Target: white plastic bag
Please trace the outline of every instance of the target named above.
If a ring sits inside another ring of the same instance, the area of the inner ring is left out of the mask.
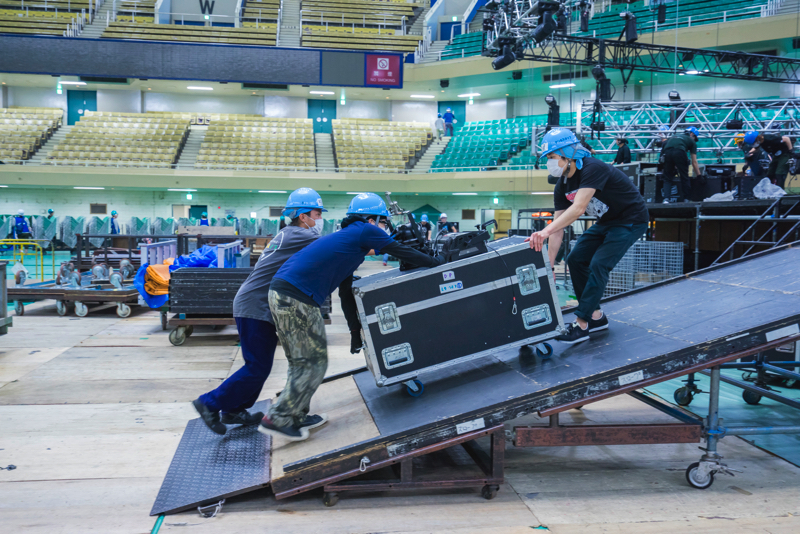
[[[728,191],[724,193],[719,193],[715,194],[710,197],[705,199],[704,202],[730,201],[734,200],[734,191]]]
[[[786,195],[786,191],[780,187],[771,183],[770,178],[763,178],[759,183],[754,186],[753,191],[754,196],[759,199],[765,199],[769,198],[776,199]]]

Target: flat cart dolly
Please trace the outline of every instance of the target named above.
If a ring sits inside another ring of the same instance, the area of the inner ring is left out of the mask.
[[[168,326],[177,327],[169,333],[169,341],[175,346],[179,346],[184,344],[187,338],[191,336],[194,330],[194,326],[211,326],[213,330],[220,326],[235,325],[235,319],[231,316],[219,316],[199,315],[185,314],[174,314],[168,321]]]

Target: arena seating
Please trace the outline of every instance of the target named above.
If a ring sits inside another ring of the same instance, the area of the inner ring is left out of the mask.
[[[483,37],[483,32],[474,32],[455,36],[450,44],[449,43],[441,53],[442,60],[474,56],[481,54]]]
[[[334,119],[332,123],[333,127],[335,156],[339,170],[351,172],[400,172],[406,169],[423,148],[429,144],[432,138],[430,125],[426,123],[406,122],[395,122],[371,119]]]
[[[189,119],[172,117],[167,114],[103,113],[87,111],[67,135],[65,141],[56,146],[45,161],[46,164],[93,166],[169,167],[176,162],[180,151],[188,135]]]
[[[394,30],[389,30],[374,28],[361,28],[346,26],[323,26],[303,25],[301,44],[305,47],[390,51],[401,52],[413,52],[417,47],[422,37],[416,35],[397,35]]]
[[[60,108],[0,108],[0,161],[10,163],[16,160],[25,160],[30,158],[35,152],[52,134],[61,124],[63,112]]]
[[[47,2],[23,2],[19,0],[0,0],[0,33],[13,34],[46,35],[62,36],[70,23],[74,20],[80,23],[84,22],[81,10],[88,14],[88,0],[84,1],[79,0],[69,3],[65,1]]]
[[[272,118],[249,115],[229,115],[222,116],[206,115],[204,119],[210,122],[197,159],[196,167],[214,169],[264,170],[315,170],[316,163],[312,119]]]
[[[252,25],[254,27],[262,21],[277,21],[279,18],[281,0],[243,0],[242,19],[244,26]]]
[[[116,5],[115,21],[120,22],[154,23],[155,0],[125,0]]]

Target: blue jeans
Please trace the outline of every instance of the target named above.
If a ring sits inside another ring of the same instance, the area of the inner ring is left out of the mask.
[[[598,308],[609,278],[609,274],[637,239],[642,237],[648,226],[647,224],[611,226],[595,224],[582,234],[567,259],[574,290],[579,303],[574,315],[587,321]]]
[[[453,123],[445,123],[445,136],[449,136],[452,137],[453,135],[454,130]]]
[[[252,407],[256,402],[265,382],[271,371],[278,339],[275,326],[271,323],[255,319],[235,317],[240,338],[242,354],[245,361],[245,365],[228,378],[214,390],[203,395],[199,398],[202,403],[211,410],[232,413],[240,412]]]

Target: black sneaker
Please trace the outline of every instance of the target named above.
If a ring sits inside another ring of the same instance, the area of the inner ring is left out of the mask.
[[[309,438],[309,430],[305,427],[288,426],[280,427],[275,424],[266,416],[261,421],[258,428],[259,432],[272,436],[279,436],[289,441],[303,441]]]
[[[566,325],[564,333],[554,338],[558,341],[568,344],[575,344],[580,342],[589,340],[589,332],[588,328],[585,330],[580,327],[577,322]]]
[[[219,412],[212,411],[198,399],[195,399],[192,403],[201,418],[208,428],[219,435],[224,435],[227,430],[224,424],[221,424]]]
[[[323,425],[329,420],[327,414],[320,414],[318,415],[307,415],[302,423],[300,423],[299,427],[302,428],[314,429]]]
[[[222,412],[220,419],[221,423],[225,425],[242,425],[249,426],[258,424],[265,415],[261,412],[250,413],[244,410],[242,412],[230,413]]]
[[[607,317],[603,312],[602,318],[596,320],[592,318],[589,319],[588,324],[588,328],[589,332],[595,332],[603,330],[608,329],[609,325]]]

